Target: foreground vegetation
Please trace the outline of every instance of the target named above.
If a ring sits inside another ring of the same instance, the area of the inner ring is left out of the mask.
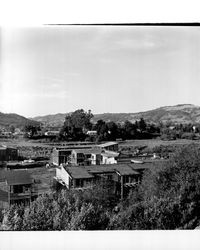
[[[1,221],[1,230],[112,230],[157,229],[193,229],[200,225],[200,148],[196,145],[189,145],[177,150],[172,158],[160,168],[153,168],[145,172],[141,185],[130,193],[128,197],[122,200],[112,194],[112,190],[110,184],[106,182],[102,183],[91,190],[79,191],[71,191],[63,190],[46,195],[41,196],[28,207],[20,206],[12,206],[8,209],[2,212],[0,217]]]

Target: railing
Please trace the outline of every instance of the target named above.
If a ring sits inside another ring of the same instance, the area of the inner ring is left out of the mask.
[[[133,187],[139,184],[141,182],[138,181],[134,181],[136,182],[130,182],[122,184],[126,187]]]
[[[30,192],[25,192],[27,193],[12,193],[11,192],[10,197],[11,200],[24,199],[28,199],[32,197],[30,196],[32,196]]]

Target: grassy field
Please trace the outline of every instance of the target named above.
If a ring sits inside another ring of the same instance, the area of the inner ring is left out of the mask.
[[[28,159],[30,158],[37,157],[45,157],[49,158],[52,150],[53,146],[47,145],[49,144],[41,143],[24,139],[0,139],[0,144],[8,146],[17,148],[19,151],[19,155]]]
[[[173,145],[177,146],[184,145],[195,144],[199,144],[200,146],[200,140],[193,140],[179,139],[171,141],[165,141],[158,139],[150,139],[148,140],[132,140],[123,142],[119,144],[120,149],[121,148],[126,147],[139,147],[146,146],[150,149],[154,148],[154,147],[163,145],[164,146],[169,146]]]
[[[45,143],[36,142],[36,141],[27,140],[23,138],[20,139],[0,139],[0,145],[2,144],[7,146],[20,147],[44,147],[51,148],[53,147]]]
[[[55,169],[48,169],[45,167],[41,167],[43,168],[38,168],[28,169],[28,171],[31,175],[33,179],[34,179],[37,186],[38,192],[39,193],[47,193],[51,190],[51,186],[53,181],[53,177],[55,176]]]

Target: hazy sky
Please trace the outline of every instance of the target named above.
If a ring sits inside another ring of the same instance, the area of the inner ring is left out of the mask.
[[[79,108],[91,109],[93,113],[114,112],[139,112],[163,106],[185,103],[200,104],[200,27],[184,27],[100,26],[72,26],[52,27],[43,26],[39,27],[29,27],[1,28],[0,47],[0,112],[17,113],[29,117],[40,115],[73,111]]]

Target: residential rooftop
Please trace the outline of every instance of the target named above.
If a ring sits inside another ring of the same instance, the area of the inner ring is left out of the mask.
[[[86,179],[93,178],[94,176],[90,174],[87,170],[81,167],[65,167],[66,170],[71,177],[75,179],[82,179],[80,178]]]
[[[20,185],[30,184],[32,183],[32,179],[29,173],[25,170],[1,170],[0,173],[0,181],[6,181],[8,185]]]
[[[115,142],[110,142],[112,141],[101,144],[97,145],[100,147],[106,147],[116,145],[119,143]]]
[[[104,164],[100,165],[82,166],[78,166],[74,167],[66,165],[63,166],[66,170],[71,176],[72,177],[76,179],[83,178],[93,178],[95,173],[96,174],[111,173],[116,173],[116,172],[123,176],[124,175],[136,175],[140,174],[139,171],[142,170],[149,169],[153,167],[161,167],[162,165],[160,160],[160,164],[158,161],[154,163],[152,162],[141,164],[134,163],[118,164]]]
[[[103,150],[101,154],[104,156],[109,157],[118,157],[119,155],[119,153],[112,151],[104,150],[104,152]]]
[[[72,150],[76,152],[76,153],[91,154],[101,154],[102,150],[103,149],[96,148],[93,148],[89,149],[74,149]]]

